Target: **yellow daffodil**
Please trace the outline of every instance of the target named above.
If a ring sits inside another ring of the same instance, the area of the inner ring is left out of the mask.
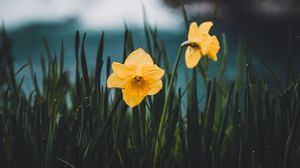
[[[198,27],[196,22],[194,22],[190,24],[188,35],[188,41],[184,42],[183,45],[188,45],[185,55],[186,66],[189,68],[192,68],[196,66],[200,60],[202,56],[207,56],[214,61],[217,61],[217,54],[220,48],[218,39],[213,35],[212,37],[209,33],[209,31],[213,24],[212,22],[205,22],[201,24]]]
[[[153,95],[157,93],[161,90],[163,84],[161,80],[164,74],[164,70],[163,70],[153,63],[153,61],[150,55],[146,53],[143,49],[139,48],[131,53],[126,59],[124,64],[119,63],[115,62],[112,63],[112,73],[109,77],[107,81],[107,88],[118,88],[122,89],[123,98],[126,104],[132,107],[136,106],[143,100],[145,96],[149,95]]]

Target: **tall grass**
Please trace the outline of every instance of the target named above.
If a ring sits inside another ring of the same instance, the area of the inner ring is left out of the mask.
[[[18,70],[15,69],[11,50],[12,46],[4,28],[1,31],[0,62],[1,66],[0,87],[0,167],[6,168],[15,167],[120,167],[124,168],[141,167],[145,168],[162,167],[183,168],[187,167],[220,168],[300,168],[300,98],[299,79],[289,79],[288,86],[281,86],[280,90],[270,90],[266,82],[258,78],[250,60],[245,53],[244,43],[242,38],[238,50],[236,79],[231,81],[225,78],[228,55],[226,37],[223,33],[221,40],[223,56],[219,62],[215,78],[208,78],[205,64],[189,72],[193,76],[187,83],[186,88],[176,88],[177,75],[171,77],[171,66],[163,44],[157,35],[157,31],[145,23],[144,27],[147,47],[156,63],[164,66],[166,70],[163,89],[157,95],[148,97],[137,107],[130,109],[123,101],[119,90],[112,91],[106,88],[106,81],[101,81],[101,75],[107,78],[111,70],[111,58],[103,60],[104,40],[105,32],[101,33],[99,39],[99,45],[93,72],[89,71],[86,59],[85,48],[86,34],[81,35],[77,31],[75,35],[74,53],[76,78],[71,80],[68,72],[64,68],[64,46],[62,42],[59,56],[52,53],[45,41],[46,59],[41,60],[42,77],[38,78],[33,68],[31,61]],[[29,94],[25,94],[22,86],[24,78],[17,82],[16,75],[25,68],[30,69],[34,90]],[[124,38],[123,61],[134,48],[134,43],[131,30],[125,29]],[[206,85],[206,95],[202,104],[198,90]],[[204,86],[201,82],[203,77],[207,77]],[[162,104],[168,96],[168,104]],[[270,65],[266,68],[273,72]],[[42,79],[41,84],[38,84],[38,79]]]

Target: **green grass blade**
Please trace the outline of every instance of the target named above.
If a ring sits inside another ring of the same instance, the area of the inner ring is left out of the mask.
[[[104,42],[104,32],[102,32],[100,38],[100,40],[98,48],[96,61],[95,76],[95,86],[99,91],[100,89],[100,85],[101,75],[101,71],[103,63],[103,58]]]
[[[86,90],[86,91],[89,95],[90,92],[90,89],[89,78],[87,65],[86,58],[85,45],[84,47],[85,43],[86,33],[84,33],[81,47],[81,63],[82,73],[83,77]]]

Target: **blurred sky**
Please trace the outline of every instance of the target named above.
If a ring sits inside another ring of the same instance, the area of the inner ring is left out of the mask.
[[[89,29],[107,28],[111,28],[115,29],[121,27],[123,28],[125,21],[128,25],[137,26],[142,26],[143,22],[143,5],[146,11],[152,14],[148,16],[148,22],[154,25],[159,25],[160,28],[168,28],[168,29],[176,27],[180,24],[180,17],[178,17],[178,12],[174,9],[167,7],[161,0],[20,0],[0,0],[0,16],[5,23],[6,27],[10,28],[14,28],[35,23],[63,22],[62,21],[72,20],[78,23],[78,26]]]
[[[60,22],[68,20],[74,20],[82,27],[89,29],[93,29],[101,27],[106,28],[117,28],[123,26],[125,21],[128,25],[141,26],[143,22],[143,5],[148,13],[148,20],[152,25],[156,25],[162,29],[174,29],[182,23],[182,19],[178,6],[180,0],[0,0],[0,17],[5,23],[6,27],[10,28],[14,28],[34,23],[39,23]],[[190,16],[212,16],[215,10],[217,1],[219,2],[219,6],[217,16],[218,18],[232,20],[237,18],[241,22],[250,19],[278,20],[287,19],[300,20],[300,0],[184,0],[188,12]]]

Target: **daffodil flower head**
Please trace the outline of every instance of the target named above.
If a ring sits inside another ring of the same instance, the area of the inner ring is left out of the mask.
[[[202,56],[207,56],[214,61],[217,61],[217,54],[220,48],[218,39],[215,35],[211,36],[209,33],[210,28],[212,27],[213,23],[209,21],[210,22],[205,22],[201,24],[198,26],[196,22],[192,22],[190,25],[188,35],[188,41],[184,42],[183,45],[187,45],[188,46],[186,50],[185,57],[186,66],[189,68],[192,68],[196,66],[200,60]]]
[[[157,93],[161,90],[163,85],[161,79],[164,74],[164,70],[163,70],[153,63],[151,56],[142,49],[140,48],[131,53],[127,58],[123,64],[115,62],[112,63],[112,73],[109,77],[107,81],[107,88],[118,88],[122,89],[123,98],[126,104],[132,107],[136,106],[143,100],[145,96],[149,95],[153,95]]]

